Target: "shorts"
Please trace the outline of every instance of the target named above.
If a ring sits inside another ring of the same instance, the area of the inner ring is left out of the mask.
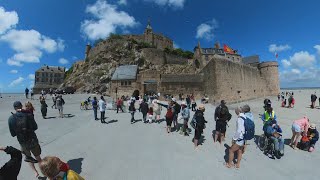
[[[235,143],[240,146],[244,146],[245,144],[245,140],[244,139],[242,140],[236,140]]]
[[[301,132],[301,127],[297,124],[293,123],[292,126],[292,131],[293,131],[297,133]]]
[[[41,155],[41,148],[39,144],[38,143],[35,147],[29,150],[27,150],[27,148],[25,146],[21,145],[21,150],[25,155],[30,156],[31,156],[31,153],[36,157]]]
[[[226,131],[226,127],[227,123],[222,121],[218,121],[220,120],[216,121],[216,132],[225,133]]]
[[[172,119],[166,118],[166,123],[168,127],[171,127],[172,123]]]

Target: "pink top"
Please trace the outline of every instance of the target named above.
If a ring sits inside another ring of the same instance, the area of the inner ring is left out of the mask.
[[[309,125],[308,118],[306,117],[301,118],[303,119],[296,120],[295,119],[294,124],[296,124],[300,126],[301,130],[304,130],[304,132],[307,132],[309,127]]]

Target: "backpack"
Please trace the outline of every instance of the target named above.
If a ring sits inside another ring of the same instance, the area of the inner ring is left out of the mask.
[[[173,118],[173,113],[171,108],[170,107],[167,111],[166,115],[165,116],[166,118],[171,119]]]
[[[222,107],[220,104],[218,113],[219,115],[219,120],[228,121],[232,118],[232,115],[230,114],[228,109],[227,106],[223,105]]]
[[[175,113],[178,114],[180,113],[181,109],[181,105],[177,103],[176,103],[174,107],[175,109]]]
[[[194,129],[196,129],[196,116],[195,113],[190,123],[191,127]]]
[[[30,117],[34,115],[30,114],[23,113],[23,116],[18,116],[15,114],[13,114],[13,116],[16,120],[15,129],[17,137],[18,140],[20,144],[24,145],[28,150],[34,148],[37,144],[38,146],[38,140],[34,132],[29,126],[30,126],[28,122],[29,120],[29,118],[33,118],[34,117]]]
[[[244,140],[250,140],[254,138],[255,132],[255,125],[253,121],[247,117],[245,118],[241,116],[241,117],[244,121],[245,132],[244,135]]]

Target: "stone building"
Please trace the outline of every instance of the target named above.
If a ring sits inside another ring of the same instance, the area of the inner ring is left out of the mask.
[[[217,55],[225,58],[230,61],[240,63],[242,63],[242,59],[241,55],[238,54],[236,50],[231,53],[229,53],[225,52],[223,48],[221,48],[219,43],[216,43],[213,48],[201,48],[200,43],[200,41],[197,46],[194,49],[194,57],[197,68],[201,68],[205,67],[208,62],[215,56],[217,56]]]
[[[41,92],[42,88],[44,90],[49,90],[50,88],[55,89],[59,87],[64,81],[65,75],[65,67],[48,66],[44,65],[46,66],[43,66],[35,72],[35,84],[33,90],[36,94],[37,93]]]

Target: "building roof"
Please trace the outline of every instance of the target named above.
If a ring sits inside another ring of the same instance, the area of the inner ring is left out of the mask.
[[[36,71],[37,72],[43,72],[58,73],[65,73],[65,67],[53,66],[42,66],[41,68]]]
[[[244,57],[242,60],[244,64],[250,64],[259,63],[260,61],[259,56],[258,55],[254,55],[252,56]]]
[[[122,65],[124,66],[119,66],[115,71],[111,79],[112,80],[135,80],[137,75],[138,70],[138,66],[136,65]]]

